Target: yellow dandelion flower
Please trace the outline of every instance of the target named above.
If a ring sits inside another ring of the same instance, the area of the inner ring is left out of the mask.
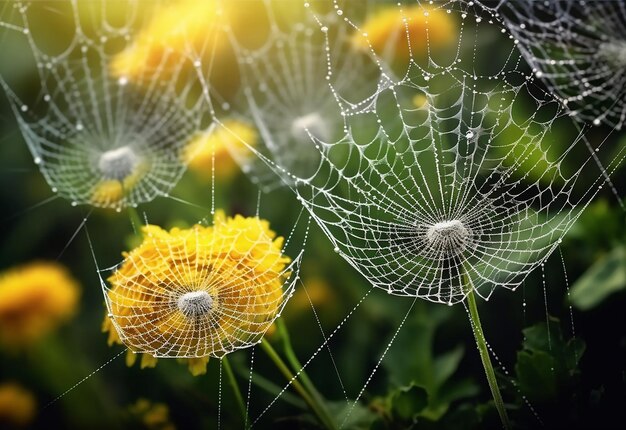
[[[373,49],[376,54],[388,58],[406,61],[412,52],[413,57],[423,58],[429,50],[448,46],[456,40],[457,31],[452,17],[444,10],[429,5],[415,5],[400,9],[395,6],[386,7],[373,15],[361,27],[361,31],[353,36],[352,43],[360,49]]]
[[[154,403],[149,400],[144,398],[139,398],[134,404],[129,407],[129,411],[138,418],[146,429],[153,430],[176,430],[174,424],[170,421],[169,408],[166,404],[160,403]]]
[[[32,393],[16,383],[4,383],[0,385],[0,428],[5,425],[9,428],[15,426],[23,427],[28,425],[34,418],[36,410],[36,400]]]
[[[10,347],[17,347],[30,345],[74,315],[78,304],[79,294],[79,288],[66,269],[57,263],[33,263],[28,265],[10,270],[0,275],[0,342]]]
[[[218,54],[212,50],[219,49],[224,46],[224,41],[214,39],[219,36],[217,24],[219,15],[219,8],[215,0],[178,0],[156,11],[149,22],[136,36],[132,45],[113,58],[110,66],[112,75],[120,78],[123,77],[132,81],[151,76],[156,72],[163,78],[167,78],[169,74],[187,61],[191,54],[195,55],[209,51],[214,55]]]
[[[210,179],[213,166],[215,167],[215,177],[227,179],[232,178],[239,168],[231,154],[242,160],[253,155],[246,145],[256,146],[259,138],[256,130],[250,124],[234,120],[224,121],[223,126],[215,129],[208,133],[200,135],[189,143],[183,152],[183,157],[189,168],[195,172],[204,179]]]
[[[157,226],[150,225],[143,227],[144,240],[138,247],[124,254],[125,260],[119,268],[109,279],[111,286],[106,295],[109,312],[102,329],[109,333],[109,343],[122,343],[135,353],[142,353],[142,367],[155,365],[155,357],[177,357],[186,359],[191,373],[204,374],[209,356],[221,357],[229,352],[255,344],[270,327],[281,308],[286,294],[282,287],[290,274],[287,267],[291,260],[281,252],[283,240],[271,230],[267,221],[239,216],[229,217],[218,211],[214,218],[214,225],[209,227],[197,225],[189,229],[174,228],[168,232]],[[135,360],[134,356],[128,359],[131,365]]]

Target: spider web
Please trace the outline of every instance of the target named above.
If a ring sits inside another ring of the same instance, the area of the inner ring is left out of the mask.
[[[186,166],[185,147],[190,140],[203,132],[211,121],[212,111],[204,101],[208,93],[220,100],[211,88],[203,95],[199,81],[210,78],[212,64],[198,61],[198,57],[210,57],[211,41],[208,37],[199,51],[197,44],[184,44],[181,51],[165,51],[165,55],[138,75],[126,76],[113,73],[111,65],[117,56],[134,47],[139,33],[150,23],[151,12],[167,8],[170,2],[121,2],[40,1],[3,3],[0,7],[1,43],[11,47],[18,46],[32,61],[23,67],[24,77],[2,71],[0,81],[32,156],[53,192],[77,205],[102,206],[120,211],[168,194],[184,173]],[[276,273],[266,267],[273,257],[262,257],[271,237],[263,233],[245,249],[238,248],[240,239],[250,240],[249,231],[225,232],[209,244],[200,239],[198,231],[193,230],[183,237],[184,249],[174,249],[181,241],[159,235],[144,238],[160,251],[148,257],[132,255],[115,267],[100,269],[96,255],[100,245],[89,242],[110,318],[123,343],[129,350],[158,357],[223,357],[228,353],[257,344],[282,311],[297,281],[309,224],[307,213],[300,212],[298,217],[282,235],[279,257],[289,256],[289,262]],[[153,268],[157,261],[171,265],[146,287],[145,270],[134,277],[124,277],[122,268]],[[93,199],[100,186],[115,181],[123,187],[123,198]],[[115,288],[106,282],[105,277],[119,272],[122,287]],[[56,401],[105,366],[110,360],[52,402]],[[87,214],[70,240],[74,239],[81,229],[87,230]],[[26,77],[40,84],[37,88],[25,88]],[[197,259],[200,255],[210,259],[210,264],[200,266]],[[57,34],[45,33],[42,29],[63,29]]]
[[[468,276],[482,296],[487,298],[496,287],[516,288],[527,273],[544,261],[604,181],[606,172],[590,160],[588,139],[576,132],[564,143],[551,136],[569,125],[558,102],[532,85],[533,76],[526,72],[513,40],[497,24],[471,14],[457,4],[436,7],[452,16],[459,29],[453,49],[436,50],[428,45],[426,55],[410,52],[408,68],[391,65],[395,52],[355,51],[347,39],[360,29],[362,13],[335,3],[329,12],[316,9],[289,29],[273,25],[268,42],[260,50],[248,48],[231,35],[244,78],[242,117],[253,119],[264,139],[260,147],[249,146],[261,159],[239,158],[245,170],[263,186],[270,189],[286,181],[335,245],[336,251],[376,286],[390,293],[452,304],[464,299],[462,276]],[[166,340],[155,326],[146,336],[130,332],[122,337],[131,350],[167,357],[222,356],[228,352],[255,344],[266,327],[279,314],[295,284],[301,253],[285,251],[295,262],[280,273],[286,276],[280,296],[271,302],[278,310],[272,318],[257,320],[264,312],[246,311],[253,321],[235,318],[229,325],[234,333],[219,332],[216,321],[241,309],[238,304],[200,319],[197,311],[186,308],[194,323],[182,318],[179,300],[209,279],[208,269],[185,257],[163,273],[162,285],[136,301],[140,306],[158,301],[159,306],[146,312],[151,325],[158,320],[183,330]],[[51,89],[65,83],[74,93],[90,86],[73,87],[71,80],[96,83],[119,92],[139,91],[138,101],[147,100],[144,91],[158,80],[147,76],[139,86],[106,75],[102,60],[111,56],[98,37],[86,39],[73,35],[72,41],[93,40],[95,47],[89,44],[100,70],[81,69],[75,77],[59,81],[54,74],[69,74],[70,57],[58,56],[65,69],[52,65],[52,75],[39,67],[42,84],[52,79]],[[195,98],[195,76],[180,69],[164,89],[154,90],[154,100],[171,100],[196,127],[183,122],[170,125],[185,140],[196,132],[204,106]],[[35,105],[17,97],[14,85],[4,85],[23,130],[35,129],[43,120],[24,119],[38,113]],[[225,295],[233,290],[229,280],[258,279],[257,274],[243,273],[218,265],[214,282],[226,281]],[[18,20],[2,20],[11,31],[28,42],[32,37],[22,31],[31,27],[24,19],[35,5],[17,13]],[[118,312],[124,304],[110,295],[112,289],[101,279],[110,314],[121,321],[141,315]],[[176,166],[176,179],[184,169],[178,143],[168,147],[161,161]],[[191,234],[183,253],[208,254],[219,245],[203,246]],[[146,175],[132,190],[147,188],[158,195],[169,180],[149,182]],[[488,42],[498,37],[510,47],[493,61]],[[178,251],[166,239],[146,238],[166,243],[159,259],[174,262]],[[84,192],[81,200],[65,180],[67,197],[78,203],[92,203]],[[61,90],[52,92],[61,107],[76,102]],[[608,173],[617,168],[624,158],[623,150],[606,164]],[[79,67],[85,65],[75,41],[71,43]],[[592,143],[601,155],[609,152],[601,140]],[[77,118],[69,117],[66,134],[73,134]],[[127,196],[123,206],[143,202],[141,193],[132,200]],[[47,179],[53,161],[39,163]],[[125,103],[125,121],[135,111]],[[133,256],[126,261],[131,265],[144,264]],[[202,81],[205,97],[212,87]],[[342,325],[325,338],[323,347]],[[321,118],[304,121],[313,112]],[[179,279],[195,286],[187,290]],[[78,3],[71,3],[71,11],[78,11]],[[91,160],[91,176],[98,165]],[[319,353],[321,346],[298,373]],[[46,98],[44,90],[35,97]],[[235,237],[222,240],[224,246]]]
[[[100,278],[110,320],[125,346],[137,353],[146,353],[156,357],[194,358],[211,356],[221,358],[228,353],[257,344],[281,312],[293,290],[298,277],[303,245],[290,242],[297,223],[285,242],[274,237],[259,217],[247,219],[241,229],[230,227],[225,219],[218,219],[209,231],[199,226],[171,234],[159,229],[147,228],[140,249],[130,252],[109,278],[109,284]],[[291,262],[286,250],[297,253]]]
[[[311,137],[328,142],[338,139],[345,130],[343,113],[350,110],[361,100],[375,91],[382,83],[379,69],[367,52],[360,52],[349,48],[350,29],[337,25],[338,17],[334,13],[329,17],[329,24],[320,31],[319,20],[307,13],[282,27],[276,24],[271,26],[272,30],[261,47],[248,48],[226,24],[226,28],[239,63],[242,77],[242,89],[234,111],[250,122],[254,122],[263,141],[263,145],[252,149],[258,157],[250,157],[248,152],[242,153],[233,152],[243,171],[266,191],[281,186],[293,184],[289,174],[311,175],[320,163],[320,154],[312,142]],[[278,177],[265,163],[269,161],[281,173]],[[329,58],[331,49],[336,55]]]
[[[389,43],[381,49],[364,29],[367,11],[396,7],[382,2],[368,2],[353,10],[350,2],[334,1],[328,12],[315,1],[304,5],[314,18],[297,23],[302,27],[285,41],[263,49],[264,55],[236,49],[246,78],[244,91],[252,117],[265,139],[264,146],[256,151],[263,163],[294,190],[298,197],[334,245],[336,251],[374,286],[391,294],[453,305],[466,299],[469,283],[478,294],[487,300],[497,288],[517,289],[532,270],[544,265],[589,202],[609,182],[609,176],[624,162],[624,148],[612,146],[607,138],[574,126],[560,98],[537,86],[536,77],[520,51],[520,41],[492,14],[476,8],[472,2],[398,2],[397,10],[404,19],[392,37],[405,43]],[[292,139],[292,108],[306,104],[297,90],[294,105],[291,91],[307,80],[310,72],[292,65],[305,63],[320,39],[325,43],[326,83],[317,92],[330,92],[335,107],[323,111],[340,115],[324,122],[326,130],[305,129],[309,141]],[[374,86],[361,89],[353,71],[340,66],[343,59],[355,56],[351,40],[338,43],[329,34],[350,38],[362,35],[366,43],[365,74],[373,63],[378,69]],[[407,313],[355,398],[343,419],[344,426],[408,317]],[[435,38],[439,17],[448,15],[454,24],[453,44],[438,47]],[[290,155],[277,150],[286,135],[297,152],[310,155],[307,170],[291,164]],[[417,21],[413,7],[426,16],[421,47],[412,46],[410,20]],[[304,364],[298,374],[308,366],[369,295],[369,290]],[[287,100],[280,115],[266,114],[265,109],[272,111],[274,100]],[[275,25],[274,40],[282,41],[284,32]],[[344,93],[362,95],[362,100],[334,96]],[[342,75],[354,84],[343,88]],[[532,406],[522,396],[535,416],[540,420]],[[503,366],[490,346],[490,354]],[[542,292],[547,297],[545,277]]]
[[[598,125],[602,123],[621,130],[626,118],[626,76],[624,69],[626,62],[626,5],[621,1],[558,1],[548,2],[524,0],[503,3],[493,9],[497,11],[519,43],[520,49],[538,77],[545,80],[549,88],[574,115],[582,120]]]
[[[53,192],[71,201],[73,206],[85,204],[120,209],[143,203],[168,194],[186,169],[182,149],[206,123],[206,106],[199,94],[195,69],[189,66],[192,56],[202,54],[193,51],[191,46],[173,66],[167,53],[155,64],[130,77],[114,72],[113,60],[132,47],[138,30],[146,23],[152,9],[159,6],[159,2],[112,2],[40,1],[34,2],[10,2],[3,7],[0,25],[3,31],[3,42],[10,46],[19,46],[32,63],[24,67],[26,77],[35,70],[39,78],[40,88],[24,88],[23,82],[6,72],[0,80],[34,160]]]
[[[343,257],[376,286],[392,294],[419,297],[446,304],[459,303],[469,291],[463,286],[466,274],[480,295],[487,299],[498,286],[513,289],[552,252],[581,211],[606,180],[606,172],[617,167],[624,157],[623,150],[607,162],[608,169],[600,167],[585,135],[571,132],[566,143],[555,135],[571,128],[560,103],[535,85],[517,49],[518,42],[491,15],[480,16],[464,4],[416,4],[398,6],[399,15],[417,13],[426,17],[423,32],[434,35],[437,30],[429,28],[429,18],[438,26],[443,16],[455,23],[454,43],[439,47],[426,36],[425,47],[412,46],[408,21],[396,37],[409,39],[397,46],[410,52],[377,51],[367,34],[369,51],[387,82],[362,101],[345,105],[333,97],[339,112],[335,128],[321,133],[308,132],[309,146],[316,148],[319,164],[306,172],[290,170],[283,157],[268,157],[264,160],[279,176],[288,177],[296,193]],[[362,34],[358,14],[334,2],[334,14],[340,21],[313,10],[315,27],[308,30],[326,35],[333,26],[345,26],[347,30],[334,30],[335,35]],[[337,60],[346,54],[328,37],[325,46],[330,94],[341,94],[341,73],[333,73]],[[242,63],[253,66],[252,76],[260,76],[260,82],[248,83],[252,88],[266,84],[264,65],[243,58]],[[286,61],[281,76],[292,76],[280,87],[286,92],[307,76],[293,75]],[[488,45],[502,43],[504,53],[494,57]],[[290,121],[274,121],[284,134],[291,128]],[[267,128],[267,120],[259,114],[254,116],[260,129]],[[403,56],[408,58],[406,67],[393,66],[392,62]],[[606,150],[602,141],[594,143],[595,151]],[[305,44],[296,51],[305,54],[312,49]],[[344,135],[333,142],[326,137],[337,133]],[[359,94],[357,80],[350,89]],[[280,132],[269,137],[273,144]]]

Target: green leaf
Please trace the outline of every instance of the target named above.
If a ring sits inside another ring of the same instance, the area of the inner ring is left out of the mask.
[[[434,338],[437,327],[453,315],[448,307],[428,307],[418,302],[414,313],[397,336],[394,347],[390,349],[383,364],[389,373],[392,384],[399,386],[406,386],[412,383],[425,388],[431,395],[435,392],[442,381],[437,379],[435,367],[439,357],[436,358],[433,350]],[[445,373],[445,369],[441,369],[441,374]]]
[[[374,422],[380,419],[378,415],[368,408],[359,403],[340,401],[342,402],[327,402],[326,405],[336,424],[337,423],[342,424],[342,428],[350,430],[371,429]]]
[[[574,372],[585,349],[585,344],[583,340],[579,338],[573,338],[566,341],[563,336],[559,320],[550,316],[548,324],[544,323],[539,323],[527,328],[523,330],[524,338],[523,346],[524,350],[532,353],[539,352],[545,352],[554,357],[557,361],[558,366],[565,371],[570,373]]]
[[[576,338],[565,340],[558,320],[551,317],[547,323],[539,323],[523,330],[524,336],[523,349],[518,352],[515,368],[519,390],[532,401],[541,402],[549,402],[556,401],[562,393],[570,388],[574,381],[573,377],[578,373],[577,366],[585,348],[585,344],[582,339]]]
[[[428,404],[419,415],[437,421],[444,415],[453,401],[476,394],[477,386],[470,381],[466,380],[457,385],[451,378],[457,370],[464,354],[464,349],[462,344],[440,354],[436,354],[433,349],[436,332],[439,326],[451,317],[450,307],[433,307],[421,306],[418,302],[413,316],[409,319],[396,339],[394,346],[389,352],[384,362],[384,366],[388,371],[391,383],[397,386],[404,386],[415,385],[423,388],[428,395]]]
[[[438,384],[442,384],[450,378],[457,369],[464,354],[464,349],[462,345],[457,345],[456,347],[449,351],[438,356],[434,363],[434,376],[435,380]]]
[[[439,394],[438,398],[438,402],[447,406],[454,401],[464,398],[475,396],[480,392],[479,387],[473,379],[466,378],[468,379],[454,380],[450,380],[444,385]],[[443,413],[445,413],[444,409]]]
[[[557,395],[556,379],[556,375],[554,371],[555,362],[553,357],[546,353],[541,351],[532,352],[526,351],[520,351],[517,356],[516,372],[518,377],[519,387],[524,394],[535,401],[547,401],[555,399]]]
[[[402,420],[409,421],[413,421],[419,413],[423,411],[428,406],[428,394],[424,388],[414,385],[407,387],[403,387],[394,392],[391,398],[391,410],[394,416]]]
[[[563,341],[560,326],[558,320],[550,318],[548,324],[542,322],[526,328],[523,331],[524,336],[523,349],[531,352],[544,351],[552,351],[553,349],[561,349]]]
[[[570,302],[580,310],[587,310],[596,306],[609,295],[615,292],[626,288],[626,247],[622,246],[618,246],[612,250],[609,254],[600,259],[587,270],[572,287],[570,291]]]

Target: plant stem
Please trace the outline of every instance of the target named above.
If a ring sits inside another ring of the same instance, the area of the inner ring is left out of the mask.
[[[249,378],[252,373],[252,383],[261,389],[272,395],[277,397],[280,396],[281,401],[303,410],[307,409],[308,405],[297,395],[287,391],[282,392],[282,387],[257,373],[258,372],[251,372],[248,367],[233,363],[233,369],[237,376],[244,379]]]
[[[296,378],[291,371],[271,345],[264,337],[261,344],[261,345],[269,357],[275,364],[288,381],[289,381],[315,414],[323,425],[328,429],[335,430],[338,428],[337,427],[332,419],[318,401],[308,393],[304,387]]]
[[[244,428],[248,428],[248,416],[244,401],[241,392],[230,364],[226,356],[224,356],[221,360],[228,379],[233,389],[242,417],[244,421]]]
[[[295,369],[302,369],[299,376],[304,386],[325,410],[322,400],[323,401],[322,397],[304,370],[293,349],[288,331],[283,321],[279,318],[275,322],[283,344],[283,348],[288,362]]]
[[[497,382],[494,370],[490,358],[489,352],[482,328],[477,307],[473,286],[467,274],[465,274],[465,278],[467,291],[467,299],[469,307],[470,318],[475,339],[477,344],[481,359],[496,408],[500,417],[504,429],[510,430],[511,426]]]

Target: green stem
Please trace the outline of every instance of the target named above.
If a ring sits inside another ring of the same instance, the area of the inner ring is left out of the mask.
[[[467,299],[469,307],[471,323],[475,339],[477,344],[481,359],[496,408],[500,417],[504,429],[509,430],[511,426],[497,382],[494,370],[490,358],[489,352],[482,328],[480,320],[474,293],[474,288],[467,274],[465,276],[467,291]]]
[[[282,387],[274,383],[268,379],[253,371],[251,372],[248,367],[233,363],[233,369],[238,377],[245,379],[251,377],[252,383],[273,396],[280,396],[280,400],[293,406],[304,410],[308,408],[308,405],[298,396],[287,391],[282,392]]]
[[[336,430],[337,427],[332,419],[325,410],[314,397],[311,396],[300,382],[296,378],[291,371],[271,345],[264,337],[261,344],[261,345],[269,357],[275,364],[281,372],[296,390],[316,415],[320,421],[327,429]]]
[[[296,355],[291,343],[289,334],[285,325],[282,319],[277,319],[275,322],[283,344],[283,348],[288,362],[295,369],[301,369],[299,377],[305,387],[309,392],[321,405],[323,408],[323,401],[322,397],[303,368]]]
[[[221,359],[221,360],[228,379],[233,389],[234,394],[236,398],[238,406],[245,424],[243,428],[248,428],[248,416],[245,404],[241,392],[230,364],[226,356]]]

